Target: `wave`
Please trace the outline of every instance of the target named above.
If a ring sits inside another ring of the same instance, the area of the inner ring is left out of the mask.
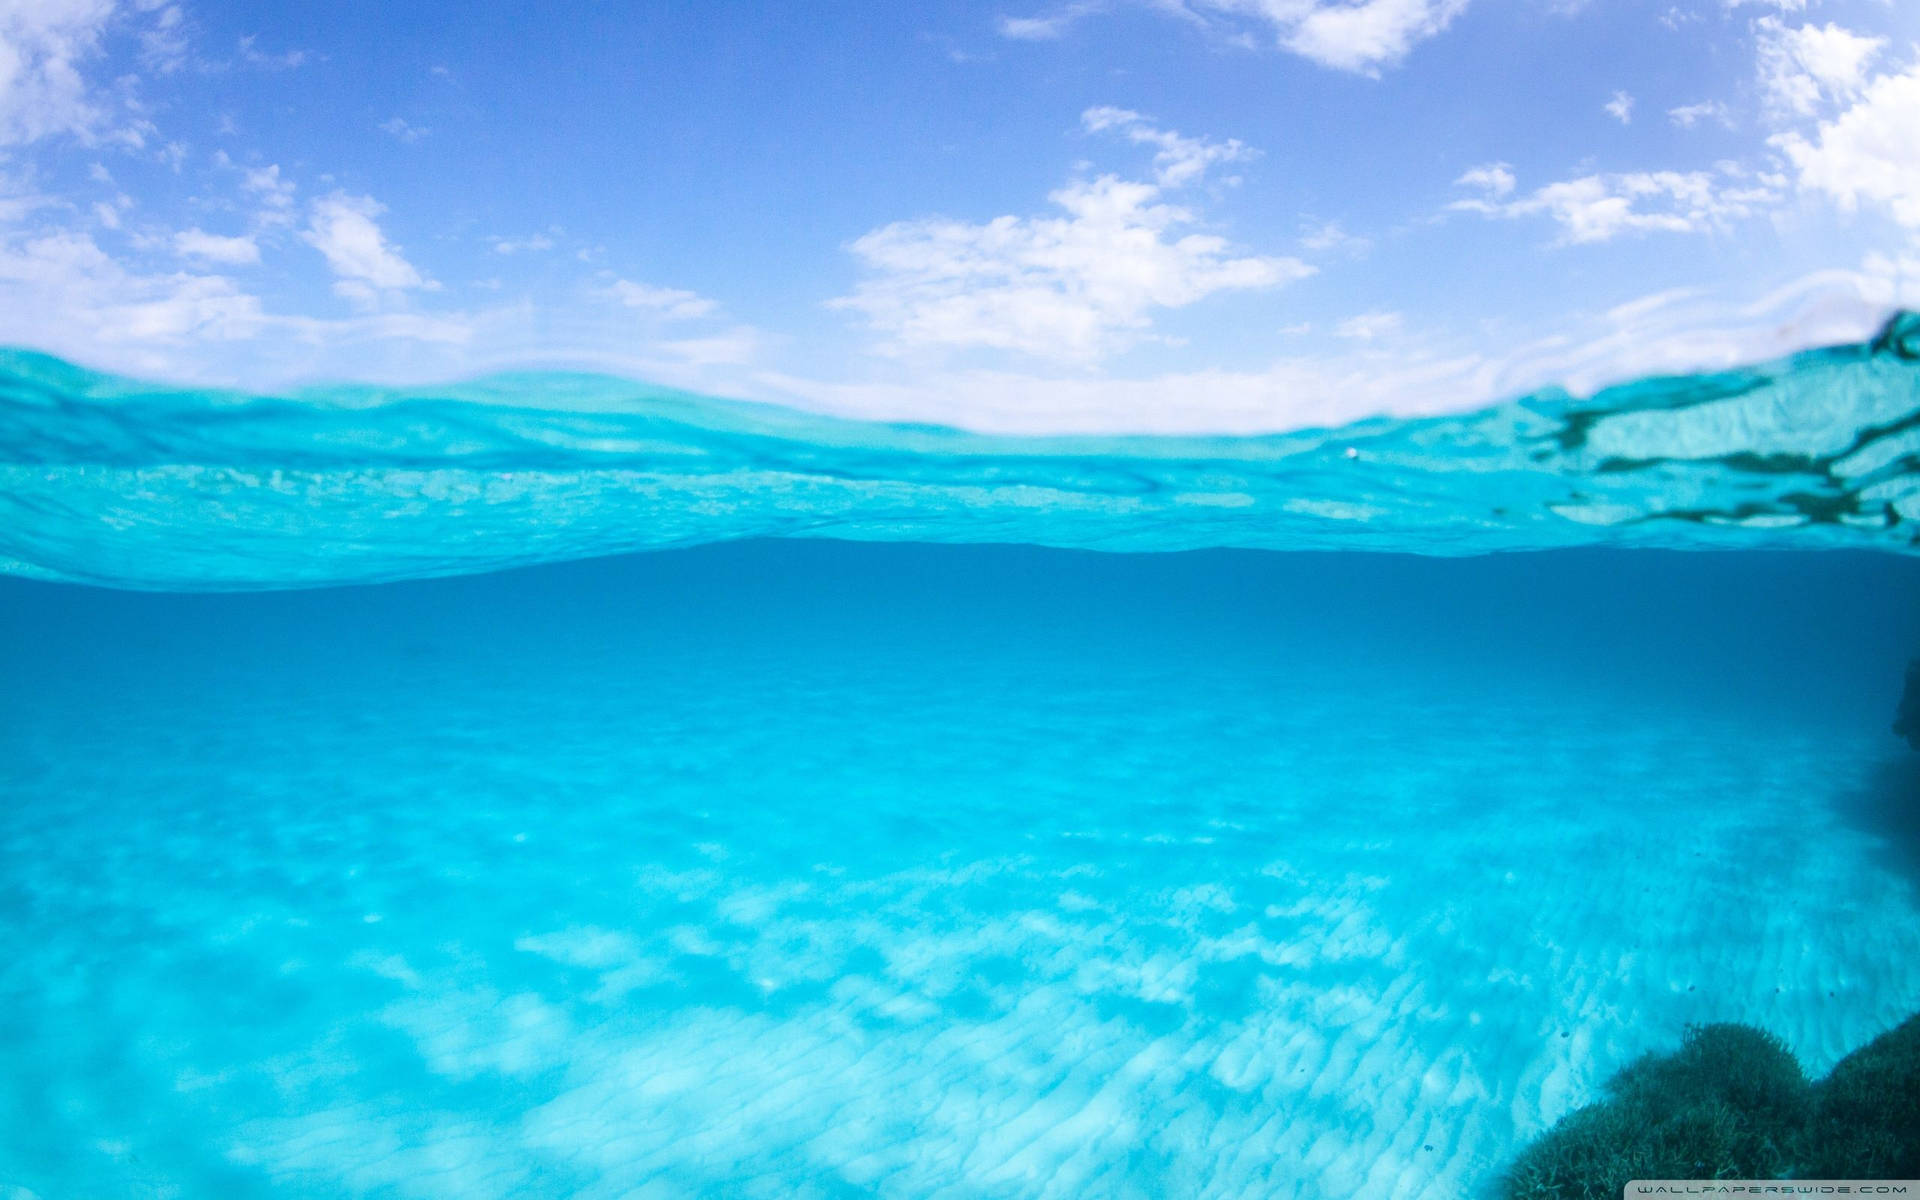
[[[154,590],[237,590],[399,580],[754,537],[1025,543],[1120,552],[1234,548],[1366,550],[1454,555],[1603,544],[1678,549],[1851,548],[1913,553],[1920,548],[1920,313],[1897,313],[1876,337],[1726,372],[1642,379],[1578,399],[1555,389],[1466,415],[1362,423],[1263,436],[1006,437],[927,426],[859,422],[663,389],[613,376],[525,371],[437,388],[328,387],[279,396],[176,388],[103,374],[28,350],[0,350],[0,572],[62,581]]]

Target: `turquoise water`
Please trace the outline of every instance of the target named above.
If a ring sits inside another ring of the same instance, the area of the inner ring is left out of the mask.
[[[1814,1073],[1920,1006],[1920,758],[1888,732],[1907,659],[1920,651],[1920,326],[1902,319],[1881,340],[1708,378],[1647,381],[1584,400],[1540,396],[1482,414],[1245,439],[1016,440],[824,420],[580,376],[509,377],[404,395],[349,388],[281,398],[171,391],[16,353],[0,381],[0,745],[0,1196],[22,1197],[995,1196],[1449,1197],[1484,1194],[1516,1147],[1692,1021],[1745,1020],[1779,1032]]]
[[[37,354],[0,353],[0,569],[43,578],[152,589],[242,589],[405,579],[753,537],[1027,544],[1133,552],[1222,547],[1461,554],[1577,546],[1911,550],[1920,509],[1913,483],[1920,428],[1920,314],[1894,317],[1877,339],[1722,374],[1642,380],[1581,400],[1549,392],[1474,414],[1250,437],[1005,438],[932,428],[850,422],[672,392],[614,378],[554,373],[498,376],[443,388],[332,387],[284,397],[174,389],[93,374]]]

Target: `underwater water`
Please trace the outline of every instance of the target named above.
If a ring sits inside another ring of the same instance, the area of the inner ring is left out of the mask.
[[[0,1191],[6,1197],[1006,1196],[1451,1197],[1488,1194],[1511,1155],[1639,1053],[1671,1047],[1688,1022],[1745,1021],[1778,1033],[1814,1074],[1920,1007],[1920,760],[1888,730],[1920,628],[1920,324],[1900,317],[1879,340],[1716,376],[1644,381],[1584,400],[1545,395],[1479,414],[1251,438],[1011,439],[804,417],[583,376],[520,376],[400,394],[358,387],[283,399],[165,389],[13,353],[0,368]]]

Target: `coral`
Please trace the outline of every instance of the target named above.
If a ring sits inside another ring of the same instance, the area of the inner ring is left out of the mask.
[[[1844,1058],[1814,1090],[1814,1105],[1796,1171],[1804,1177],[1920,1178],[1920,1014]]]
[[[1613,1200],[1633,1178],[1920,1178],[1920,1018],[1919,1013],[1842,1060],[1826,1078],[1810,1086],[1781,1039],[1758,1029],[1730,1023],[1688,1028],[1680,1050],[1667,1056],[1645,1055],[1608,1082],[1606,1099],[1569,1115],[1525,1149],[1504,1177],[1504,1194],[1512,1200]]]
[[[1637,1060],[1607,1084],[1607,1099],[1571,1114],[1527,1148],[1506,1174],[1504,1193],[1515,1200],[1543,1200],[1547,1197],[1615,1200],[1633,1178],[1762,1178],[1779,1176],[1789,1167],[1811,1105],[1810,1089],[1796,1060],[1777,1036],[1734,1023],[1688,1027],[1680,1050],[1668,1056],[1649,1055]]]

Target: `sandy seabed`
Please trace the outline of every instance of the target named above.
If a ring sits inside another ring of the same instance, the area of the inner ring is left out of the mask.
[[[837,634],[828,653],[779,631],[668,638],[645,620],[544,641],[507,619],[484,652],[466,627],[354,650],[297,621],[265,632],[226,611],[224,660],[188,652],[172,617],[127,640],[147,648],[55,676],[42,658],[11,676],[0,828],[0,988],[10,1033],[0,1044],[0,1195],[25,1196],[336,1196],[1459,1197],[1483,1192],[1514,1151],[1640,1052],[1671,1048],[1687,1022],[1747,1021],[1780,1033],[1814,1075],[1920,1006],[1920,929],[1909,867],[1871,817],[1909,766],[1881,727],[1823,726],[1600,682],[1348,655],[1249,653],[1098,633],[1080,641],[913,640],[911,629]]]

